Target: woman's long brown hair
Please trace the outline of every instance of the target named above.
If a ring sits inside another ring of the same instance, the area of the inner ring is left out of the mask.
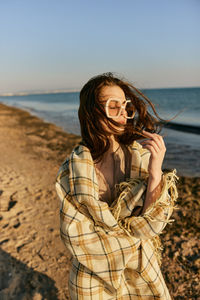
[[[141,130],[145,130],[154,133],[160,132],[159,120],[163,120],[158,115],[152,102],[139,90],[130,83],[114,76],[114,74],[109,72],[91,78],[83,87],[80,92],[80,104],[78,112],[81,130],[82,143],[88,147],[94,160],[99,160],[102,156],[109,148],[110,144],[109,139],[109,133],[107,132],[103,123],[113,132],[117,141],[125,145],[130,145],[134,140],[138,140],[144,138]],[[130,99],[134,105],[137,113],[137,117],[128,120],[126,125],[117,124],[113,119],[108,119],[105,112],[100,103],[99,98],[102,87],[107,86],[112,86],[117,85],[124,91],[126,98]],[[124,128],[123,133],[120,133],[117,128],[112,126],[113,125]],[[147,111],[150,106],[155,116],[155,117]]]

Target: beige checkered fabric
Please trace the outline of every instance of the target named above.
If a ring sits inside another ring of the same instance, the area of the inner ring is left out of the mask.
[[[100,299],[104,300],[119,299],[171,299],[167,288],[160,270],[157,247],[158,236],[169,221],[177,195],[175,183],[176,178],[175,171],[163,175],[163,183],[161,195],[154,204],[150,206],[142,216],[135,217],[131,214],[135,206],[143,206],[148,177],[147,169],[150,153],[142,147],[135,141],[130,148],[132,156],[131,178],[119,186],[119,195],[110,208],[107,203],[99,200],[97,179],[94,164],[89,149],[79,144],[72,152],[70,156],[62,165],[58,173],[56,184],[56,190],[61,201],[60,218],[60,231],[62,240],[72,256],[71,266],[68,285],[71,299]]]

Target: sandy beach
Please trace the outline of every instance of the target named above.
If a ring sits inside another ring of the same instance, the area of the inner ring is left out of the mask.
[[[55,300],[69,299],[67,286],[69,265],[69,256],[60,239],[59,232],[59,200],[55,190],[55,178],[60,165],[73,148],[80,140],[79,136],[67,133],[53,124],[45,122],[25,111],[0,104],[0,163],[1,167],[0,174],[0,203],[1,207],[0,218],[1,233],[0,240],[0,299],[28,300],[32,299],[36,300],[49,299]],[[200,288],[199,274],[200,260],[198,253],[200,246],[200,232],[199,228],[200,212],[200,178],[180,177],[178,185],[179,194],[178,205],[179,209],[175,210],[173,214],[175,221],[172,225],[168,225],[161,236],[164,248],[162,270],[164,276],[171,295],[173,299],[198,299]]]

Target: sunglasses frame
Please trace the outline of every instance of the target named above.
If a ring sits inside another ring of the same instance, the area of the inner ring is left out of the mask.
[[[118,118],[120,116],[122,109],[125,109],[127,104],[128,103],[132,103],[130,99],[126,99],[126,101],[124,105],[121,104],[121,100],[117,98],[111,98],[107,99],[105,106],[105,109],[107,117],[113,119]],[[112,100],[116,100],[120,103],[121,107],[117,116],[110,116],[108,107],[109,107],[110,100],[111,102]],[[133,119],[135,115],[135,112],[132,117],[130,117],[124,116],[128,119]]]

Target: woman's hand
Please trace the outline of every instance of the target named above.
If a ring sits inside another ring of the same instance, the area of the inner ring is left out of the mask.
[[[147,189],[146,196],[142,211],[142,215],[144,213],[151,203],[155,202],[156,200],[159,196],[161,192],[161,187],[162,169],[162,165],[166,150],[166,148],[163,139],[160,135],[156,134],[153,134],[146,131],[143,131],[143,133],[148,139],[140,143],[144,146],[142,147],[149,150],[151,154],[149,161],[148,171],[149,173],[149,177]]]
[[[153,178],[157,178],[161,176],[162,172],[162,165],[164,158],[166,150],[165,144],[163,140],[162,136],[159,135],[154,133],[154,134],[151,133],[143,130],[143,133],[148,139],[142,142],[141,143],[143,147],[144,148],[149,150],[151,154],[148,168],[149,176]]]

